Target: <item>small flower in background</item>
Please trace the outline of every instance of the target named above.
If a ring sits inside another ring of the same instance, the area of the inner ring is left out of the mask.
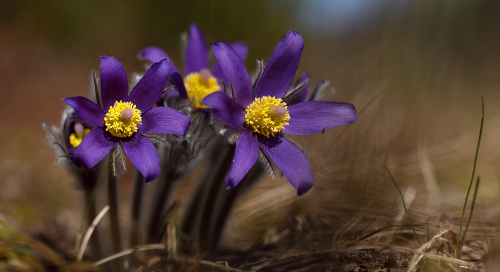
[[[56,163],[62,161],[69,170],[74,176],[77,181],[80,188],[87,192],[91,192],[96,184],[99,171],[98,166],[96,166],[91,169],[82,168],[75,165],[70,155],[88,133],[90,129],[81,123],[76,116],[74,109],[67,107],[63,112],[62,116],[61,127],[49,126],[42,124],[44,129],[47,133],[46,138],[46,143],[53,148],[56,154]]]
[[[158,48],[153,46],[145,48],[140,54],[140,57],[148,60],[154,63],[164,58],[170,59],[171,68],[170,81],[176,88],[169,91],[167,95],[177,92],[182,99],[189,99],[192,103],[192,109],[205,108],[209,107],[201,103],[203,98],[212,93],[222,90],[222,85],[227,83],[224,74],[221,69],[220,65],[216,62],[210,71],[208,68],[209,64],[209,56],[205,39],[203,33],[194,23],[190,28],[190,33],[185,57],[184,78],[181,75],[179,71],[166,52]],[[230,45],[244,61],[246,58],[248,48],[243,42],[235,42]]]
[[[77,165],[82,165],[87,168],[91,168],[104,158],[117,144],[125,153],[144,177],[146,182],[151,182],[160,174],[160,162],[155,146],[149,138],[150,134],[169,134],[184,135],[191,121],[187,116],[171,108],[153,107],[161,95],[167,83],[169,72],[168,60],[164,59],[154,64],[150,68],[129,94],[128,80],[123,66],[117,59],[108,56],[100,57],[101,65],[101,100],[97,94],[97,103],[83,97],[72,97],[64,99],[65,103],[74,109],[78,117],[93,128],[69,154]],[[75,143],[81,133],[81,126],[75,129]]]
[[[57,156],[56,163],[58,163],[60,159],[64,158],[69,160],[73,163],[71,160],[70,155],[74,149],[76,147],[80,144],[83,139],[91,130],[79,121],[73,108],[68,107],[63,111],[61,123],[61,128],[57,128],[55,125],[50,127],[42,123],[44,129],[47,133],[46,141],[55,151]]]
[[[45,131],[47,132],[46,137],[46,142],[49,146],[53,148],[56,154],[56,158],[55,163],[59,163],[61,159],[67,159],[71,161],[69,154],[69,150],[74,146],[70,143],[76,144],[78,141],[78,139],[70,140],[72,134],[74,134],[74,130],[71,129],[74,122],[75,113],[73,109],[68,106],[62,113],[61,127],[59,128],[55,126],[48,126],[43,123],[42,125]],[[85,134],[85,128],[83,133]]]
[[[325,80],[317,83],[315,87],[310,94],[310,76],[308,72],[305,72],[297,79],[294,85],[290,89],[285,96],[286,100],[285,102],[289,105],[300,103],[308,101],[318,101],[327,100],[330,96],[334,94],[335,90],[332,88],[328,89],[329,81]]]
[[[80,144],[83,139],[90,131],[90,129],[86,128],[85,128],[83,124],[79,122],[74,122],[72,125],[73,131],[70,135],[69,138],[69,142],[72,147],[76,147]]]
[[[334,127],[353,124],[357,119],[357,114],[353,105],[348,103],[314,101],[297,103],[290,105],[284,102],[288,99],[287,94],[298,67],[304,43],[300,34],[291,30],[287,35],[280,40],[258,80],[254,90],[253,86],[242,60],[232,48],[224,42],[213,43],[212,47],[227,82],[226,88],[231,88],[224,93],[220,92],[212,93],[201,102],[212,108],[214,114],[233,128],[241,131],[236,144],[236,150],[231,167],[226,176],[226,183],[228,188],[232,188],[238,184],[257,161],[261,149],[271,159],[301,196],[310,190],[315,182],[309,161],[301,149],[292,141],[287,138],[286,134],[299,135],[308,135],[315,134]],[[234,97],[230,97],[226,93],[234,93]]]

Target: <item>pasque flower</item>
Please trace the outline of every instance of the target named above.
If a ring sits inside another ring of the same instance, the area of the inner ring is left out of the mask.
[[[68,106],[62,113],[61,127],[43,125],[44,130],[47,132],[46,137],[46,143],[53,148],[56,154],[56,163],[63,162],[63,163],[75,177],[81,189],[90,192],[94,189],[99,171],[99,167],[97,166],[90,169],[75,166],[74,162],[70,157],[76,146],[80,144],[82,139],[87,135],[90,130],[81,123],[76,117],[75,110]]]
[[[189,99],[192,103],[192,108],[206,108],[208,107],[200,102],[207,94],[222,90],[222,84],[227,82],[219,64],[215,62],[211,70],[208,69],[209,63],[209,57],[206,42],[203,33],[194,23],[190,28],[190,32],[185,57],[184,73],[185,77],[183,78],[179,71],[166,52],[158,48],[153,46],[145,48],[140,54],[141,57],[152,62],[157,62],[164,58],[170,59],[171,69],[170,80],[174,86],[178,93],[180,98],[185,99]],[[235,42],[230,45],[244,61],[246,57],[248,48],[243,42]]]
[[[125,70],[121,63],[113,57],[104,56],[100,57],[101,65],[101,94],[96,103],[84,97],[72,97],[64,99],[65,103],[73,108],[78,116],[85,122],[94,127],[81,141],[78,146],[74,148],[70,155],[76,164],[91,168],[106,156],[116,146],[120,144],[121,148],[144,177],[146,182],[151,182],[160,174],[160,162],[155,146],[148,137],[151,134],[169,134],[184,135],[191,121],[187,116],[173,109],[165,107],[152,108],[161,95],[167,83],[170,68],[167,58],[154,63],[142,78],[129,93],[129,87]]]
[[[47,142],[56,152],[57,157],[56,162],[57,162],[62,158],[70,159],[69,154],[73,152],[74,148],[78,146],[81,142],[84,137],[90,132],[89,128],[84,126],[81,122],[77,120],[75,112],[73,108],[67,107],[62,114],[61,127],[59,128],[55,126],[49,126],[42,124],[47,133]]]
[[[308,158],[298,146],[287,138],[287,134],[298,135],[308,135],[315,134],[334,127],[351,124],[357,120],[357,114],[353,105],[348,103],[313,101],[287,105],[283,99],[290,87],[298,67],[304,44],[300,34],[292,30],[278,42],[254,89],[251,81],[242,60],[232,48],[224,42],[213,43],[212,48],[228,83],[225,88],[232,88],[225,93],[234,93],[234,97],[218,92],[213,93],[204,98],[202,103],[212,108],[214,114],[233,128],[241,131],[236,143],[236,149],[231,167],[225,178],[228,189],[236,186],[245,176],[257,160],[261,149],[271,159],[301,196],[310,190],[314,183],[314,179]]]

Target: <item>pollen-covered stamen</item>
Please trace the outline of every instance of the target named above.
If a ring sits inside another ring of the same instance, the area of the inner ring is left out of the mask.
[[[212,93],[220,90],[221,88],[218,83],[216,78],[212,75],[208,69],[203,69],[198,73],[192,73],[188,75],[184,78],[184,84],[189,98],[192,102],[192,108],[209,108],[209,107],[200,103],[204,97]]]
[[[142,124],[141,110],[135,108],[137,106],[130,102],[116,101],[114,106],[110,108],[104,119],[106,127],[106,131],[110,132],[110,134],[116,137],[129,137],[138,131],[138,125]]]
[[[286,113],[287,115],[287,110],[284,105],[279,105],[269,109],[270,113],[273,114],[283,117]]]
[[[124,119],[130,120],[132,119],[134,114],[134,110],[130,108],[127,108],[121,111],[123,112],[120,113],[120,117]]]
[[[279,99],[269,96],[265,96],[261,98],[255,98],[254,102],[247,107],[245,117],[246,125],[255,132],[263,135],[269,138],[269,135],[275,136],[275,134],[280,132],[284,129],[286,125],[289,125],[290,116],[288,113],[286,103]]]
[[[76,147],[79,146],[83,139],[90,131],[90,129],[84,127],[81,123],[75,122],[73,126],[74,132],[70,134],[69,139],[70,144],[72,147]]]
[[[200,75],[200,79],[206,82],[208,82],[209,81],[211,77],[213,77],[211,73],[208,69],[204,68],[205,69],[200,70],[199,75]]]
[[[76,122],[73,127],[74,127],[74,131],[77,136],[81,138],[85,137],[84,136],[84,126],[80,123]]]

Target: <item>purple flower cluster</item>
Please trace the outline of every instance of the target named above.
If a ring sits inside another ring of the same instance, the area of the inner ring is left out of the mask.
[[[90,169],[117,147],[125,153],[149,183],[160,174],[160,162],[157,150],[150,138],[155,134],[172,134],[184,136],[191,122],[189,117],[169,107],[155,107],[166,87],[171,86],[166,96],[177,94],[179,98],[189,100],[192,109],[205,108],[228,126],[235,130],[238,135],[235,152],[231,167],[225,179],[228,188],[238,185],[259,158],[259,153],[268,158],[277,166],[296,190],[299,196],[309,191],[315,183],[308,157],[287,135],[312,135],[334,127],[353,124],[358,118],[354,105],[346,103],[314,101],[315,94],[306,100],[309,75],[305,74],[292,84],[299,64],[304,44],[300,34],[292,30],[280,40],[259,77],[253,83],[244,65],[248,49],[246,45],[240,42],[229,44],[222,42],[210,44],[217,61],[210,70],[208,52],[204,36],[196,25],[191,25],[187,48],[183,77],[166,52],[156,47],[149,47],[140,52],[141,57],[154,63],[130,92],[126,74],[122,64],[113,57],[101,57],[101,94],[96,103],[84,97],[68,97],[63,101],[75,110],[76,114],[90,131],[84,135],[79,133],[81,141],[77,147],[71,148],[70,156],[76,164]]]

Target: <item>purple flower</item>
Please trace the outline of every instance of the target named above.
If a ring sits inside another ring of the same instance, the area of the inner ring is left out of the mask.
[[[219,63],[215,63],[210,71],[208,68],[209,64],[209,57],[205,39],[203,33],[194,23],[190,28],[190,32],[185,58],[184,75],[184,79],[166,52],[158,48],[153,46],[145,48],[140,54],[140,57],[148,60],[154,63],[164,58],[170,59],[171,69],[170,80],[178,93],[180,98],[185,99],[189,99],[192,103],[192,108],[209,108],[205,105],[201,104],[201,100],[209,94],[221,90],[221,82],[225,84],[226,80]],[[244,61],[246,57],[248,48],[243,42],[237,42],[230,45]],[[173,93],[172,89],[168,94]]]
[[[213,53],[219,62],[226,79],[231,87],[230,93],[234,93],[234,99],[221,92],[213,93],[205,98],[202,103],[211,107],[214,114],[233,128],[242,131],[236,143],[236,150],[231,167],[226,176],[226,183],[228,188],[236,186],[245,176],[257,160],[261,149],[271,159],[301,196],[312,188],[314,180],[310,164],[306,156],[298,146],[287,138],[285,134],[302,135],[308,135],[315,134],[334,127],[351,124],[357,120],[357,114],[353,105],[348,103],[313,101],[287,105],[282,99],[289,89],[298,67],[304,43],[300,34],[292,30],[278,42],[254,89],[252,83],[240,57],[229,45],[224,42],[212,43]]]
[[[187,116],[173,109],[165,107],[153,107],[167,83],[170,68],[168,60],[164,59],[152,65],[143,77],[129,93],[129,87],[124,67],[117,59],[107,56],[100,57],[101,65],[101,99],[97,98],[98,104],[84,97],[72,97],[64,99],[65,103],[73,108],[82,120],[94,127],[82,140],[80,144],[76,147],[71,155],[76,164],[91,168],[104,158],[115,146],[119,145],[144,177],[146,182],[151,182],[160,174],[160,162],[155,146],[147,136],[149,134],[171,134],[184,135],[191,121]]]

